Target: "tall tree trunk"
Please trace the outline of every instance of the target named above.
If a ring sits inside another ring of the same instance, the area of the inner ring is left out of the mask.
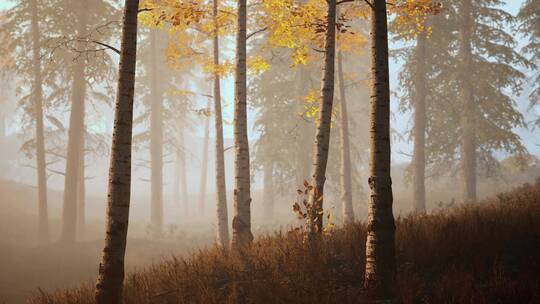
[[[213,87],[214,103],[215,131],[216,135],[215,144],[215,159],[216,181],[216,200],[217,222],[217,241],[218,245],[227,248],[230,241],[228,225],[228,216],[226,190],[224,151],[223,126],[221,100],[220,77],[219,73],[214,72],[214,83]],[[213,54],[214,66],[218,67],[220,63],[219,56],[219,25],[217,20],[219,1],[213,0],[213,15],[215,30],[214,28],[213,47]]]
[[[180,154],[179,149],[176,149],[175,154],[175,167],[174,171],[173,190],[173,203],[175,204],[179,204],[180,206],[180,173],[181,169],[180,158]]]
[[[275,193],[273,180],[274,164],[272,161],[268,161],[264,166],[263,171],[263,188],[264,186],[263,193],[263,217],[265,221],[270,222],[274,219],[274,203]]]
[[[425,172],[426,168],[425,146],[426,134],[426,76],[425,78],[426,71],[425,63],[426,51],[426,34],[420,33],[417,38],[416,53],[416,65],[414,106],[415,108],[413,134],[414,140],[413,159],[412,163],[413,167],[413,197],[414,207],[416,212],[424,213],[426,209]]]
[[[72,97],[69,127],[64,189],[63,204],[63,218],[60,242],[74,243],[76,239],[77,217],[77,197],[78,173],[80,158],[80,149],[81,141],[84,131],[83,129],[84,105],[86,90],[85,71],[86,63],[84,58],[79,58],[74,64],[73,74]],[[80,0],[78,8],[79,12],[79,20],[77,35],[82,36],[86,33],[87,21],[87,9],[86,0]]]
[[[187,217],[189,212],[188,199],[187,176],[187,166],[185,148],[185,129],[184,125],[180,122],[179,129],[178,139],[180,148],[177,151],[177,159],[179,166],[179,181],[180,203],[183,208],[184,216]],[[181,121],[183,122],[186,120],[182,116]]]
[[[238,0],[237,19],[236,56],[235,74],[234,103],[234,140],[235,160],[234,164],[235,170],[234,199],[233,197],[234,209],[234,215],[232,225],[233,234],[232,241],[232,246],[238,248],[249,244],[253,241],[253,236],[251,230],[251,204],[250,181],[250,170],[249,147],[247,129],[247,86],[246,63],[247,15],[247,9],[246,0]]]
[[[1,114],[0,112],[0,139],[1,137],[3,139],[6,135],[6,129],[5,127],[6,123],[6,119],[2,112]],[[4,79],[1,80],[4,81]]]
[[[339,79],[340,101],[341,123],[341,130],[340,134],[341,140],[341,180],[342,204],[343,218],[345,223],[350,223],[354,222],[354,214],[352,202],[351,175],[350,147],[349,136],[349,129],[346,93],[344,79],[342,51],[338,52],[338,75]]]
[[[84,114],[83,116],[83,135],[80,140],[79,161],[78,173],[77,182],[77,230],[79,239],[84,238],[86,231],[86,203],[85,170],[85,133],[86,135],[84,124]]]
[[[43,110],[42,73],[41,75],[40,41],[39,16],[38,11],[37,0],[31,0],[31,21],[32,43],[33,53],[32,64],[34,77],[32,87],[32,96],[34,111],[36,122],[36,128],[35,132],[36,146],[37,175],[38,189],[38,237],[40,241],[47,241],[48,237],[48,217],[47,194],[47,184],[46,167],[45,150],[44,133]]]
[[[371,21],[371,76],[370,125],[370,159],[368,184],[370,189],[370,197],[368,213],[366,251],[365,286],[370,296],[378,303],[395,303],[399,297],[399,293],[396,274],[395,249],[395,226],[392,208],[393,200],[391,174],[390,118],[390,97],[388,59],[388,38],[386,4],[385,0],[374,0]]]
[[[150,86],[151,101],[150,118],[150,140],[151,174],[151,228],[153,237],[157,237],[161,235],[163,227],[163,137],[163,126],[162,103],[160,90],[158,86],[158,65],[157,58],[158,52],[156,42],[157,30],[150,30],[150,79],[151,77]]]
[[[208,170],[208,159],[209,137],[209,119],[206,115],[204,118],[205,122],[204,125],[203,152],[201,171],[200,183],[199,198],[199,211],[201,215],[204,214],[206,201],[207,172]],[[210,109],[210,102],[208,99],[206,108],[208,112]]]
[[[460,47],[461,67],[461,77],[462,85],[461,89],[463,106],[462,125],[461,152],[461,163],[463,178],[463,198],[465,202],[473,202],[477,200],[476,171],[477,170],[476,155],[475,112],[475,105],[472,84],[470,77],[470,71],[472,63],[471,36],[472,24],[472,0],[462,0],[462,3],[460,15],[462,19],[460,25],[460,35],[461,43]]]
[[[311,140],[313,137],[313,132],[311,124],[306,121],[303,116],[296,116],[296,153],[295,152],[296,185],[297,189],[302,189],[304,181],[308,179],[309,175],[311,155],[311,151],[305,148],[312,144]],[[306,88],[310,87],[305,84],[309,82],[309,73],[306,67],[300,66],[297,72],[296,86],[297,96],[299,97],[304,96],[307,92]],[[296,112],[301,113],[305,111],[303,102],[297,102]]]
[[[95,296],[97,304],[118,304],[122,302],[122,295],[124,275],[124,262],[128,227],[131,184],[131,165],[133,106],[136,66],[137,32],[137,20],[139,0],[125,0],[119,68],[119,73],[113,134],[111,152],[108,187],[108,202],[105,246],[103,250],[102,260],[100,264]]]
[[[327,165],[329,148],[334,90],[335,60],[335,39],[336,17],[336,0],[328,0],[327,18],[326,23],[327,24],[325,46],[325,55],[322,80],[322,90],[321,102],[315,138],[314,148],[312,173],[314,189],[310,195],[310,202],[314,207],[311,217],[312,223],[311,232],[322,233],[323,223],[323,216],[322,212],[323,208],[324,188],[326,177],[326,169]]]

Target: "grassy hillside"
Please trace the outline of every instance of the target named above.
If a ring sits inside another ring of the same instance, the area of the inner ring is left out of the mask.
[[[540,183],[539,179],[535,185],[525,185],[511,192],[499,195],[495,198],[472,206],[459,207],[425,216],[409,216],[397,219],[397,248],[400,286],[404,303],[540,303]],[[305,245],[297,232],[285,232],[270,236],[259,238],[250,249],[242,253],[228,253],[216,248],[201,251],[185,259],[172,259],[126,277],[125,303],[362,303],[365,227],[361,222],[336,230],[318,244]],[[37,293],[30,303],[92,303],[93,283],[78,288],[51,293]]]

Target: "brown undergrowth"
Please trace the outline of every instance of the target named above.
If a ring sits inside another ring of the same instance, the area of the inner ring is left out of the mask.
[[[540,180],[534,185],[525,185],[515,190],[474,205],[457,207],[427,215],[412,215],[397,219],[397,253],[400,288],[404,303],[540,303]],[[173,259],[127,276],[124,303],[362,303],[362,284],[364,257],[365,227],[363,223],[356,223],[333,231],[320,242],[307,246],[296,232],[284,232],[258,239],[252,247],[241,253],[230,253],[217,248],[202,250],[185,259]],[[31,299],[30,303],[93,303],[92,283],[79,288],[51,293],[39,292]]]

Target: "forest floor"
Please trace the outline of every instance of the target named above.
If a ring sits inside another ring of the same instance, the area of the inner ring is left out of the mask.
[[[27,298],[39,289],[49,291],[77,286],[83,282],[95,279],[103,245],[103,222],[96,219],[96,215],[88,218],[86,238],[73,244],[62,244],[57,242],[61,223],[60,218],[62,193],[54,190],[49,191],[50,238],[49,242],[41,244],[36,240],[37,216],[35,212],[36,192],[34,187],[0,179],[0,304],[12,304],[25,303]],[[134,221],[131,227],[126,258],[127,271],[133,272],[176,255],[188,255],[191,250],[210,244],[212,238],[207,235],[213,231],[211,227],[204,231],[194,231],[189,235],[179,230],[175,236],[154,240],[149,239],[145,234],[145,226]],[[103,204],[100,199],[89,198],[87,203],[91,205]]]
[[[540,303],[540,179],[534,184],[526,184],[514,190],[473,205],[459,206],[425,215],[409,215],[397,218],[397,252],[398,272],[401,294],[404,303]],[[364,264],[365,223],[356,223],[335,230],[321,241],[307,245],[298,231],[283,232],[258,238],[251,248],[241,253],[226,252],[218,248],[203,249],[184,258],[172,258],[128,275],[125,287],[125,303],[361,303],[363,298],[362,283]],[[93,282],[75,288],[50,293],[36,292],[30,303],[93,303]]]

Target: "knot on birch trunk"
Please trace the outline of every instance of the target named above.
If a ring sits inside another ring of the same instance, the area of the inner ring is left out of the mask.
[[[371,190],[376,189],[376,187],[380,185],[384,185],[391,186],[392,182],[392,180],[390,176],[379,176],[373,175],[368,178],[368,184]]]

